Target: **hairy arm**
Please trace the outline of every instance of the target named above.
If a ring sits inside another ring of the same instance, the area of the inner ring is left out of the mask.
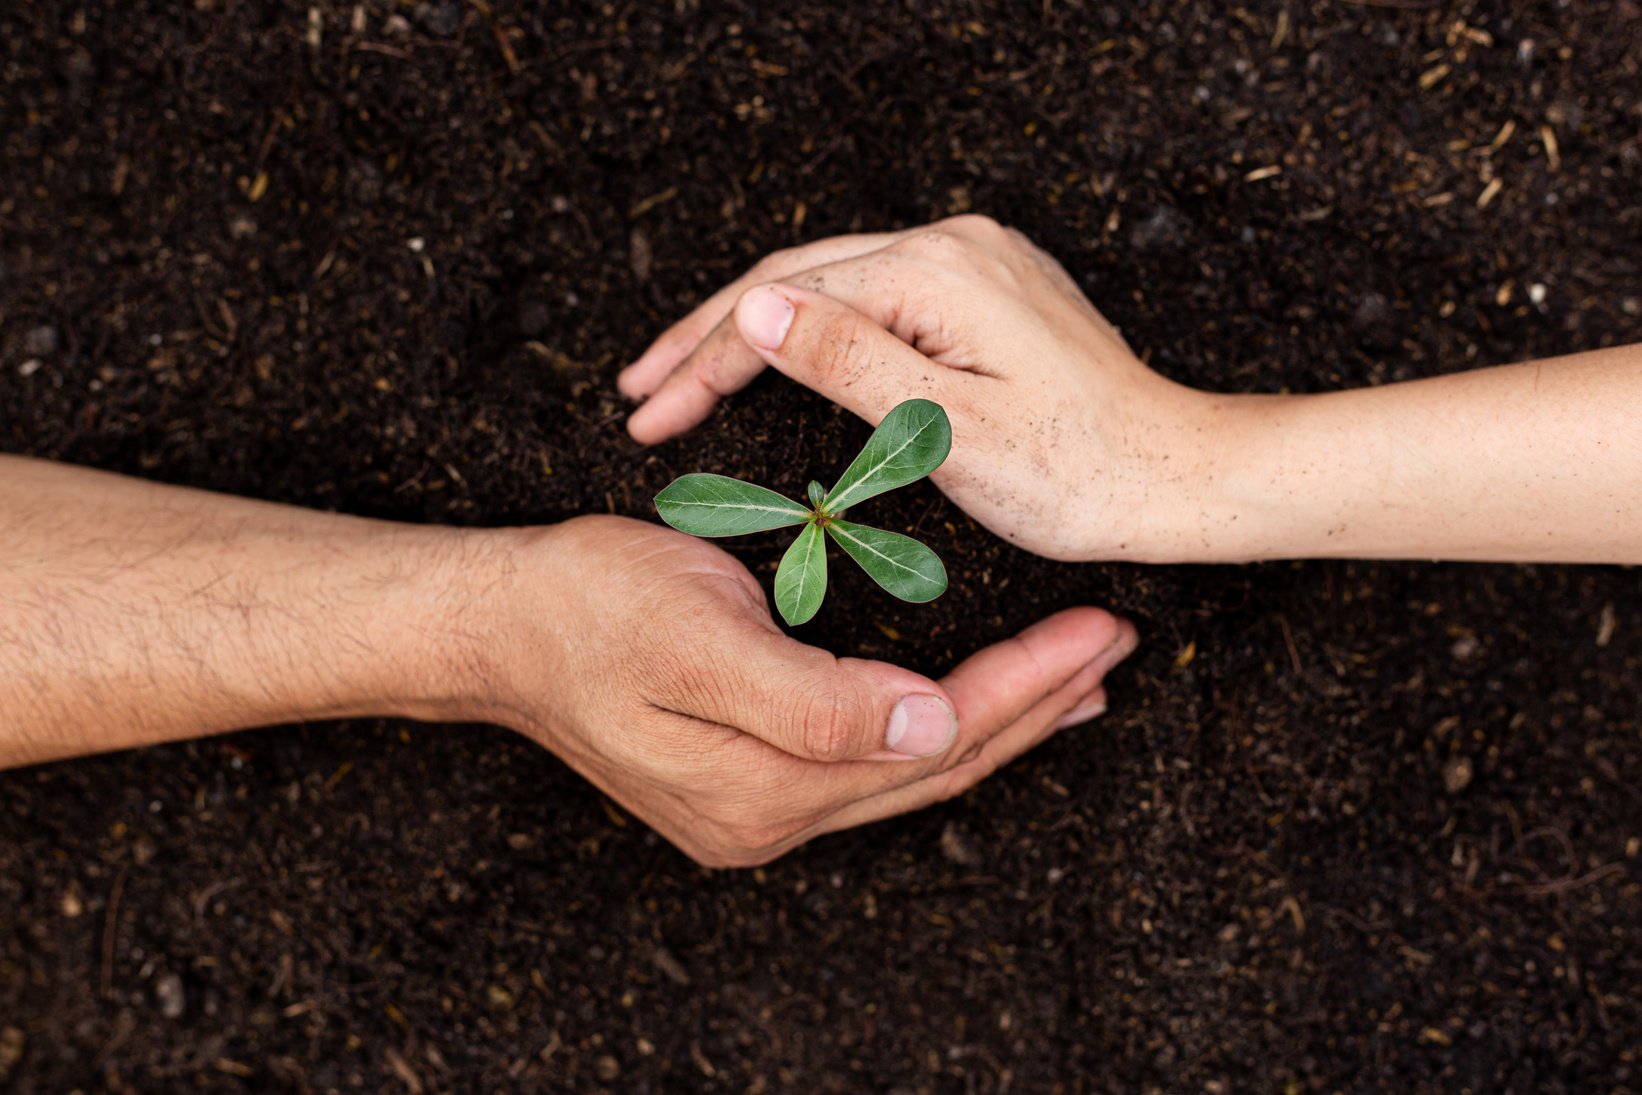
[[[0,768],[263,725],[373,713],[433,719],[457,707],[457,671],[478,664],[464,655],[464,604],[453,595],[457,585],[427,579],[449,573],[482,547],[474,534],[364,520],[153,484],[66,466],[0,455]]]
[[[1041,740],[1105,710],[1104,674],[1135,647],[1134,628],[1095,608],[1067,609],[971,657],[939,681],[888,663],[836,657],[782,633],[771,621],[758,580],[723,550],[657,525],[616,517],[583,517],[536,529],[452,530],[329,515],[0,455],[0,768],[286,722],[369,715],[503,723],[548,748],[704,864],[762,863],[818,834],[891,816],[958,794]]]

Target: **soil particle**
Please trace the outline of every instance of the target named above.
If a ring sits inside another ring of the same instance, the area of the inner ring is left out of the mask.
[[[29,330],[25,336],[23,346],[25,353],[33,357],[46,357],[57,352],[61,340],[57,328],[43,324]]]
[[[981,862],[981,858],[957,821],[951,821],[943,828],[940,838],[940,851],[947,861],[959,867],[970,868],[976,867]]]
[[[439,37],[448,38],[454,36],[461,28],[464,16],[463,6],[453,0],[434,0],[434,2],[421,2],[416,4],[413,10],[415,20],[429,33]]]
[[[184,1014],[187,1004],[185,991],[181,977],[173,973],[169,973],[162,976],[156,981],[153,992],[161,1014],[164,1018],[174,1020],[179,1018]]]
[[[26,1034],[17,1027],[8,1025],[0,1029],[0,1083],[6,1083],[11,1079],[23,1058],[27,1043]]]
[[[1129,236],[1130,244],[1138,251],[1164,251],[1177,250],[1187,245],[1192,228],[1191,221],[1180,211],[1168,206],[1159,206],[1135,224]]]
[[[1444,785],[1449,794],[1458,794],[1470,786],[1474,773],[1472,762],[1466,757],[1456,757],[1444,765],[1443,778]]]
[[[665,947],[657,946],[654,951],[653,957],[657,967],[670,981],[679,986],[687,986],[691,984],[691,979],[685,967],[671,951]]]
[[[1377,292],[1369,292],[1362,297],[1352,314],[1352,325],[1362,336],[1366,345],[1378,350],[1386,350],[1396,346],[1400,338],[1397,317],[1388,298]]]

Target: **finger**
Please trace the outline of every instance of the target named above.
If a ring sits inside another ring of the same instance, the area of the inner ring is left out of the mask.
[[[942,682],[951,688],[955,683],[973,723],[961,732],[978,745],[961,756],[955,748],[936,760],[890,767],[863,763],[815,764],[789,757],[785,796],[792,816],[810,816],[812,822],[761,849],[756,860],[766,862],[820,834],[889,817],[960,794],[1057,731],[1104,712],[1106,696],[1102,682],[1108,671],[1135,648],[1134,628],[1096,609],[1073,609],[1044,620],[1012,640],[973,655]],[[1082,657],[1081,667],[1063,676],[1066,662]],[[1044,659],[1036,671],[1024,664],[1022,659]],[[1012,679],[1005,683],[987,680],[996,672]],[[1035,692],[1047,681],[1058,683],[1045,694]]]
[[[740,303],[674,369],[628,421],[629,434],[643,444],[657,444],[696,426],[709,415],[720,399],[743,389],[774,359],[749,342],[741,325],[742,309],[750,296],[756,301],[763,289],[756,285],[740,295]],[[903,314],[911,314],[904,306],[910,287],[904,257],[888,249],[806,269],[777,284],[783,293],[800,294],[835,306],[827,313],[856,315],[851,304],[870,307],[873,313],[866,320],[878,337],[889,336],[881,345],[909,362],[917,362],[932,376],[936,370],[912,346],[912,331],[893,330]],[[903,345],[889,347],[897,338]]]
[[[772,254],[730,284],[717,291],[693,311],[662,334],[616,378],[619,390],[630,398],[639,399],[652,395],[683,360],[728,316],[742,293],[758,282],[783,279],[810,268],[865,254],[888,245],[905,233],[863,233],[828,238]]]
[[[930,225],[889,232],[843,235],[772,253],[740,277],[711,296],[687,316],[663,333],[643,354],[617,376],[618,388],[633,399],[651,397],[671,375],[730,314],[741,295],[753,286],[765,282],[787,280],[814,268],[863,256],[921,235],[945,236],[962,240],[995,254],[1019,247],[1026,237],[984,216],[971,214],[949,218]],[[755,362],[751,368],[754,375],[763,367]]]
[[[767,367],[763,358],[741,340],[732,319],[726,317],[677,364],[629,417],[626,425],[630,436],[642,445],[654,445],[683,433],[704,421],[722,399],[743,389]]]
[[[754,287],[737,304],[734,321],[741,337],[767,364],[875,424],[891,409],[913,395],[937,398],[951,374],[885,327],[895,323],[897,306],[891,289],[874,306],[877,316],[867,314],[845,299],[784,283]]]
[[[884,662],[837,657],[788,637],[765,622],[760,625],[748,620],[745,632],[731,639],[720,639],[720,653],[704,671],[680,680],[673,707],[678,713],[734,727],[798,758],[826,762],[923,759],[946,752],[958,737],[956,706],[944,687],[925,676]]]
[[[1027,629],[1018,636],[967,659],[942,681],[956,703],[961,725],[972,733],[960,739],[960,756],[971,753],[1086,669],[1094,674],[1096,683],[1134,650],[1139,640],[1133,624],[1100,609],[1085,607],[1062,611]]]
[[[1105,670],[1090,664],[1059,689],[1045,697],[991,739],[973,757],[956,766],[849,804],[815,824],[797,840],[797,844],[818,836],[912,812],[964,794],[985,779],[1067,727],[1105,713],[1106,694],[1099,682]]]
[[[1001,264],[1000,253],[1018,248],[1009,232],[987,217],[963,216],[914,230],[860,238],[882,245],[875,250],[842,249],[830,263],[794,269],[788,261],[761,264],[727,290],[741,293],[732,312],[704,334],[695,322],[677,345],[694,342],[686,355],[666,354],[671,370],[649,393],[649,401],[629,418],[628,432],[642,444],[656,444],[701,423],[723,397],[743,389],[768,363],[848,406],[823,379],[841,371],[845,382],[873,363],[900,362],[917,368],[925,395],[931,395],[941,373],[930,362],[962,369],[970,367],[961,350],[962,331],[982,300],[970,281],[985,269],[984,255]],[[845,325],[845,331],[819,330],[833,352],[811,359],[799,348],[787,348],[786,362],[766,351],[781,350],[780,339],[793,337],[781,325],[782,305],[765,297],[760,287],[771,283],[792,291],[786,303],[807,291],[810,299],[833,303],[830,309],[815,311],[818,318]],[[865,316],[874,337],[861,341],[840,336]],[[923,303],[939,283],[941,308],[930,309]],[[692,321],[729,311],[716,299],[709,314],[705,308]],[[754,332],[768,326],[776,342],[761,342]],[[818,259],[826,252],[803,248],[805,259]],[[886,331],[906,345],[894,348],[882,336]],[[871,414],[852,407],[875,423],[887,408]],[[890,379],[902,384],[911,378],[897,375]]]
[[[1029,711],[1079,678],[1088,680],[1059,712],[1084,699],[1104,675],[1136,647],[1134,626],[1100,609],[1088,607],[1065,610],[1034,624],[1015,637],[975,653],[939,682],[958,713],[959,735],[952,747],[921,763],[888,767],[881,765],[838,765],[828,773],[822,800],[840,809],[855,801],[910,785],[958,766],[979,755],[988,743],[1016,723]]]

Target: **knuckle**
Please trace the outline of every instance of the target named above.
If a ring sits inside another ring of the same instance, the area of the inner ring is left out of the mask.
[[[969,245],[964,236],[951,228],[952,221],[945,221],[908,237],[898,247],[907,253],[925,259],[944,259],[966,250]]]
[[[783,248],[768,253],[753,264],[749,271],[749,277],[753,279],[767,280],[776,276],[775,272],[784,268],[791,262],[795,248]]]
[[[860,755],[866,743],[865,723],[854,705],[838,694],[811,697],[802,709],[801,736],[802,747],[808,756],[821,761],[845,760]]]
[[[1039,251],[1035,243],[1023,232],[1013,227],[1004,226],[1002,230],[1004,238],[1011,244],[1020,249],[1030,252],[1035,252]]]
[[[732,370],[722,346],[712,346],[699,349],[691,373],[696,381],[715,396],[732,395],[736,387]]]
[[[971,213],[950,218],[940,223],[948,226],[954,231],[966,234],[982,242],[1001,242],[1008,238],[1006,229],[995,219],[985,214]]]
[[[948,293],[958,285],[993,276],[1006,264],[1001,256],[1003,250],[969,230],[943,227],[948,221],[901,241],[896,247],[901,260],[915,268],[921,283],[944,286]]]
[[[745,385],[750,378],[748,365],[751,352],[741,340],[732,321],[726,320],[719,323],[702,341],[688,358],[684,367],[689,376],[716,398],[733,394]]]
[[[838,313],[830,315],[821,322],[815,331],[814,340],[818,351],[814,357],[814,367],[819,375],[847,385],[854,382],[870,368],[872,359],[872,342],[863,317],[853,313]]]

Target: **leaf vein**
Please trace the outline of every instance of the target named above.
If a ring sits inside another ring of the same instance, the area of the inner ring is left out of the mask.
[[[932,418],[927,420],[913,433],[903,440],[897,448],[885,456],[879,463],[859,477],[834,499],[830,500],[830,505],[839,508],[844,508],[844,502],[858,487],[868,482],[882,471],[898,456],[914,443],[936,420]]]

